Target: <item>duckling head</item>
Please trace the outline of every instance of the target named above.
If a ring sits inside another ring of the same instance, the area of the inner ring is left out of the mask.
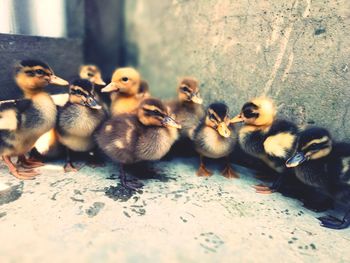
[[[35,93],[40,91],[48,85],[51,84],[65,86],[70,84],[65,80],[56,76],[51,68],[45,63],[41,61],[37,60],[23,60],[15,65],[15,80],[18,86],[26,93]]]
[[[100,91],[105,92],[118,92],[122,94],[131,96],[136,95],[139,91],[140,84],[141,82],[141,78],[139,72],[133,68],[129,67],[124,67],[126,68],[120,68],[115,71],[112,76],[112,80],[110,84],[109,84]]]
[[[305,130],[300,133],[299,137],[297,150],[295,154],[285,162],[287,167],[295,167],[309,160],[314,160],[322,158],[327,156],[331,152],[332,148],[332,141],[330,133],[324,128],[313,127]]]
[[[226,138],[230,137],[231,133],[230,129],[228,128],[230,123],[230,119],[228,115],[229,110],[226,104],[219,102],[215,102],[217,103],[213,103],[208,107],[205,119],[205,124],[210,127],[216,130],[221,136]]]
[[[144,100],[143,100],[138,109],[138,113],[137,113],[139,121],[144,125],[147,126],[156,126],[171,127],[180,129],[181,125],[176,122],[170,115],[170,109],[163,104],[160,100],[153,98],[148,98]]]
[[[96,65],[83,65],[80,67],[79,74],[80,78],[85,79],[87,79],[94,84],[99,85],[106,85],[102,78],[101,71]]]
[[[274,104],[272,100],[268,98],[264,97],[260,97],[252,100],[244,104],[241,110],[241,113],[232,119],[231,118],[231,123],[243,122],[248,125],[257,126],[268,126],[272,124],[275,118],[276,114],[276,109]]]
[[[185,102],[192,102],[197,104],[201,104],[204,102],[203,101],[200,95],[198,82],[196,79],[187,77],[182,79],[178,87],[178,97],[180,101]]]
[[[92,109],[100,109],[102,108],[97,101],[95,97],[93,86],[93,85],[89,80],[85,79],[75,79],[71,84],[69,88],[69,101],[74,104],[78,104],[81,105],[88,107]]]

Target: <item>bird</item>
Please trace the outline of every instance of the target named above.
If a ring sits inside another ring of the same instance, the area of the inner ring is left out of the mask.
[[[32,161],[26,158],[25,154],[30,151],[39,137],[46,132],[55,126],[57,110],[56,106],[48,93],[43,89],[50,84],[60,85],[64,86],[69,85],[67,81],[56,76],[51,68],[45,63],[38,60],[28,59],[18,62],[15,66],[15,81],[17,85],[24,93],[24,102],[20,103],[17,99],[11,102],[6,102],[0,109],[1,118],[0,141],[0,153],[11,174],[19,179],[33,179],[39,173],[31,169],[43,165],[43,163]],[[14,156],[18,156],[18,161],[21,166],[25,168],[29,168],[29,170],[20,170],[10,159]]]
[[[144,99],[143,96],[138,95],[140,91],[141,79],[140,73],[136,69],[129,67],[125,67],[123,68],[119,68],[115,70],[112,76],[112,81],[108,85],[101,89],[101,92],[109,92],[111,97],[111,104],[110,111],[112,116],[125,113],[135,113],[141,101]],[[148,85],[142,86],[147,89]]]
[[[193,136],[193,140],[196,151],[200,154],[200,165],[196,175],[201,176],[211,176],[212,172],[205,167],[203,157],[215,159],[226,157],[226,166],[222,173],[226,178],[238,178],[238,175],[235,173],[230,164],[229,155],[233,150],[236,144],[237,140],[233,129],[230,125],[230,119],[228,114],[229,110],[226,104],[220,102],[216,102],[209,105],[205,116],[194,131]]]
[[[70,84],[69,91],[69,100],[63,107],[59,107],[58,110],[57,121],[55,129],[57,133],[58,142],[66,147],[67,159],[64,168],[65,172],[77,171],[72,162],[70,153],[71,151],[78,152],[90,152],[90,161],[92,162],[94,157],[96,159],[96,144],[93,135],[95,131],[102,123],[106,119],[107,115],[106,113],[95,97],[94,88],[93,84],[88,79],[76,79]]]
[[[251,156],[261,160],[278,174],[277,178],[271,187],[260,185],[254,187],[258,193],[268,194],[278,190],[283,180],[283,176],[287,171],[285,164],[285,162],[294,152],[296,147],[298,132],[298,127],[292,122],[282,119],[276,118],[276,108],[272,99],[265,97],[259,97],[251,100],[243,105],[241,111],[238,115],[231,119],[230,123],[236,123],[243,122],[243,126],[238,130],[238,141],[241,148],[244,152]]]
[[[130,189],[136,189],[141,186],[139,183],[127,182],[125,172],[123,166],[126,164],[132,164],[143,161],[159,160],[168,152],[173,144],[179,136],[178,131],[181,127],[170,115],[169,109],[159,99],[153,98],[146,98],[139,106],[135,114],[121,114],[113,116],[100,127],[95,134],[96,142],[102,151],[115,162],[120,163],[120,177],[121,185]]]
[[[350,143],[342,142],[335,142],[327,129],[320,127],[310,127],[300,132],[298,142],[297,151],[286,162],[286,166],[293,169],[298,179],[305,184],[312,187],[317,190],[320,194],[324,194],[330,197],[334,200],[344,205],[349,209],[342,220],[340,220],[332,216],[327,216],[319,217],[322,226],[334,229],[342,229],[347,228],[350,224]]]
[[[181,124],[182,128],[180,131],[180,137],[192,139],[194,130],[202,119],[205,114],[204,110],[202,106],[203,101],[200,95],[199,84],[197,80],[191,77],[184,77],[180,82],[177,88],[178,98],[170,101],[167,104],[171,109],[177,121]]]

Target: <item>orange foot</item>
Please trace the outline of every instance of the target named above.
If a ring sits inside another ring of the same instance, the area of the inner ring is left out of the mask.
[[[201,176],[208,177],[213,175],[213,173],[207,169],[206,169],[204,165],[200,165],[200,166],[196,174],[198,175],[196,176]]]
[[[35,168],[40,167],[46,165],[43,162],[37,161],[31,159],[27,159],[24,155],[20,156],[18,158],[17,164],[24,168]]]
[[[41,174],[33,170],[20,170],[14,169],[10,171],[11,174],[18,179],[23,180],[31,180],[35,179],[35,176]]]
[[[275,192],[276,191],[267,186],[260,184],[258,185],[253,186],[253,187],[256,191],[256,193],[265,194],[271,194]]]
[[[239,178],[239,175],[235,173],[235,172],[231,166],[232,165],[227,165],[223,171],[222,170],[222,175],[227,178],[230,179],[235,178]]]
[[[65,173],[72,172],[78,172],[80,168],[81,167],[77,168],[70,162],[69,162],[65,164],[64,167],[64,171]]]

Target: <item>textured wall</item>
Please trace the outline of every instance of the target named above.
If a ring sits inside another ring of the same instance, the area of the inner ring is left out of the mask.
[[[350,0],[208,0],[204,1],[166,0],[127,0],[126,5],[126,31],[129,63],[138,66],[145,78],[150,82],[153,92],[165,97],[174,96],[177,77],[185,75],[195,75],[202,83],[202,93],[207,102],[215,100],[225,100],[231,108],[232,113],[236,113],[244,102],[251,97],[265,94],[276,99],[281,114],[295,120],[300,124],[313,123],[326,126],[340,139],[350,138],[350,89],[349,85],[350,41]]]
[[[16,85],[13,78],[13,65],[18,61],[25,59],[39,59],[49,64],[57,75],[68,80],[78,73],[78,69],[83,60],[82,45],[82,41],[78,39],[66,39],[56,38],[38,37],[19,35],[14,35],[0,34],[0,100],[17,98],[23,95],[22,93]],[[53,93],[66,92],[68,88],[64,87],[53,86],[46,88],[46,90]]]

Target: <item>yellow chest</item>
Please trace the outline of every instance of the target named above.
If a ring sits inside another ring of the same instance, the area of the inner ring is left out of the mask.
[[[111,107],[111,114],[114,115],[126,113],[131,113],[135,112],[141,101],[141,99],[134,96],[127,97],[119,96],[112,100]]]

